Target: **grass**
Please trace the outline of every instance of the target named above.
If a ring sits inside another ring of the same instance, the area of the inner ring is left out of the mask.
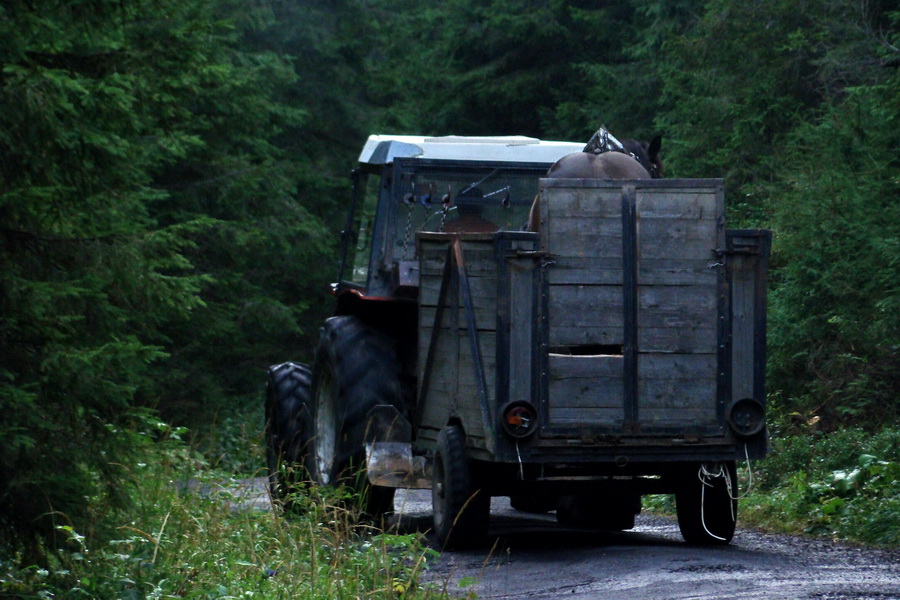
[[[75,599],[160,599],[164,598],[213,599],[263,598],[268,599],[418,599],[446,597],[439,586],[426,585],[421,577],[437,553],[427,548],[419,534],[401,535],[374,528],[340,501],[340,490],[334,496],[305,499],[305,514],[287,519],[275,512],[240,508],[232,494],[221,492],[235,476],[209,467],[181,443],[168,443],[156,449],[136,477],[133,508],[113,516],[112,536],[92,535],[61,524],[61,546],[44,566],[19,566],[20,556],[0,557],[0,597]],[[194,485],[176,485],[189,479]]]

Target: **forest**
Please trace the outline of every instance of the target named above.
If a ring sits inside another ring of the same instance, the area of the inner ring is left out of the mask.
[[[132,504],[146,456],[181,437],[214,463],[209,437],[260,404],[267,365],[286,360],[308,361],[317,329],[332,309],[328,285],[337,273],[337,246],[355,158],[369,133],[535,136],[542,139],[586,141],[601,124],[620,137],[661,137],[667,177],[724,177],[730,227],[766,227],[773,231],[769,302],[767,383],[771,430],[790,452],[799,452],[797,439],[887,439],[881,463],[897,465],[900,374],[900,3],[895,0],[618,0],[444,0],[156,0],[19,0],[0,5],[0,494],[0,554],[19,564],[45,564],[60,546],[60,528],[105,540],[119,535],[102,527],[105,517]],[[900,492],[895,481],[883,495],[900,515]]]

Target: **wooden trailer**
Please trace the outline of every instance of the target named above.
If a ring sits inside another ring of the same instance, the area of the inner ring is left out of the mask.
[[[765,456],[765,293],[770,234],[764,230],[726,230],[724,186],[721,180],[622,180],[540,179],[562,158],[584,150],[583,144],[514,137],[371,136],[361,152],[342,240],[334,316],[324,322],[311,365],[286,361],[269,368],[265,399],[267,464],[273,497],[288,507],[304,484],[355,486],[362,509],[375,517],[393,511],[395,488],[432,488],[435,530],[445,548],[479,544],[487,534],[491,496],[509,496],[515,509],[554,512],[565,526],[620,530],[633,527],[643,494],[674,493],[682,536],[691,543],[728,543],[734,534],[737,504],[736,461]],[[540,195],[539,232],[522,231],[537,191]]]
[[[682,530],[690,541],[718,543],[733,536],[736,503],[735,460],[763,457],[766,450],[764,373],[766,268],[771,234],[762,230],[726,230],[723,185],[721,180],[662,180],[620,181],[541,179],[540,233],[501,231],[494,234],[418,233],[418,396],[414,414],[413,453],[433,456],[436,529],[445,540],[465,546],[483,534],[487,505],[474,499],[508,494],[521,505],[556,509],[567,523],[618,528],[632,522],[641,493],[676,492]]]

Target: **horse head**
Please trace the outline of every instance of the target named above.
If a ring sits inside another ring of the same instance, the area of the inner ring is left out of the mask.
[[[649,142],[642,142],[632,139],[626,139],[621,142],[624,149],[636,159],[648,172],[652,178],[663,178],[663,165],[660,157],[661,141],[661,136],[656,136]]]

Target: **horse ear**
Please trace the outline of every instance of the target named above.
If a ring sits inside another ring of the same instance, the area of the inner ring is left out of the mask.
[[[657,135],[650,142],[648,147],[647,152],[651,160],[657,160],[661,149],[661,136]]]

